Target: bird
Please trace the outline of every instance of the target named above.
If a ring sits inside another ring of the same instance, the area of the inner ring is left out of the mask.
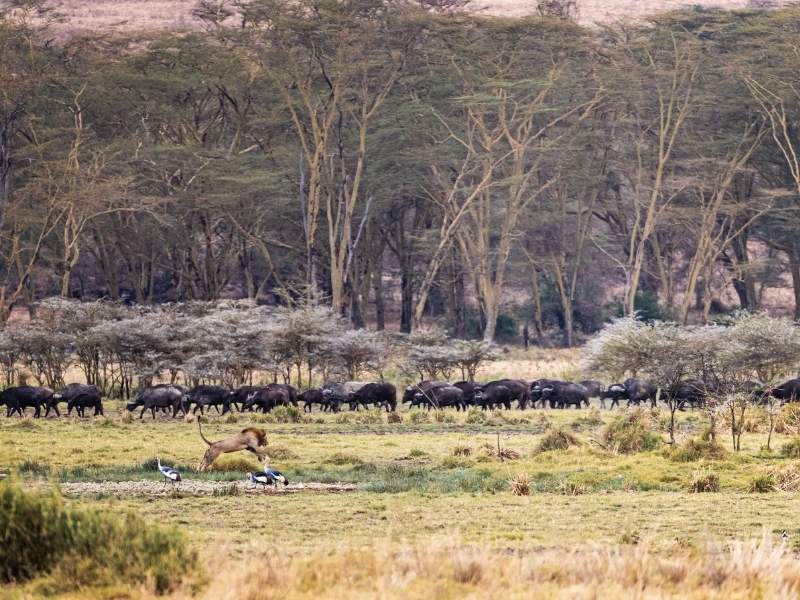
[[[785,530],[783,530],[781,534],[781,538],[783,542],[784,543],[786,543],[788,541],[789,537],[789,535],[787,531]]]
[[[157,458],[158,470],[163,475],[164,479],[164,486],[165,488],[168,480],[174,484],[181,481],[181,476],[178,470],[170,467],[164,466],[163,467],[160,461],[160,458]]]
[[[283,474],[276,470],[270,468],[265,465],[264,474],[268,481],[277,488],[278,483],[283,483],[284,487],[288,485],[288,480]]]

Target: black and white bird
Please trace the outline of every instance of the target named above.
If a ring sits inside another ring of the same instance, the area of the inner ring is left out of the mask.
[[[265,487],[269,485],[277,487],[278,482],[288,485],[288,479],[282,474],[276,470],[265,467],[264,473],[257,473],[247,472],[247,480],[255,487],[258,485],[262,485]]]
[[[178,470],[170,467],[164,466],[160,463],[160,458],[157,458],[158,469],[164,478],[164,485],[166,488],[167,481],[171,481],[174,484],[181,481],[181,476]]]
[[[785,530],[783,530],[781,536],[782,542],[784,543],[788,542],[789,539],[789,535],[787,531]]]

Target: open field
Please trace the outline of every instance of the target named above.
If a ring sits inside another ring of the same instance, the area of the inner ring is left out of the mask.
[[[774,598],[800,581],[796,568],[777,568],[800,542],[797,491],[751,492],[754,477],[796,467],[796,461],[761,450],[767,436],[755,411],[740,454],[732,453],[722,425],[719,436],[727,451],[715,460],[679,461],[663,448],[623,456],[604,449],[597,443],[606,424],[627,410],[543,410],[455,413],[402,412],[402,423],[388,423],[384,412],[278,416],[282,422],[260,415],[213,416],[203,430],[213,440],[253,423],[267,429],[272,465],[289,476],[289,492],[246,491],[242,473],[260,466],[244,454],[223,457],[214,472],[199,474],[192,472],[205,448],[194,423],[165,418],[133,420],[123,414],[122,403],[109,402],[107,419],[0,419],[0,468],[32,489],[61,484],[68,504],[101,507],[112,513],[131,511],[182,530],[200,554],[204,580],[176,591],[179,596],[233,597],[233,588],[250,598],[290,597],[396,597],[457,597],[480,590],[481,597],[513,597],[534,589],[540,597],[551,597],[558,589],[566,597],[627,596],[633,587],[644,585],[644,597],[685,596],[691,590],[699,597],[747,597],[755,588]],[[751,589],[735,583],[728,543],[747,542],[737,549],[772,565],[768,573],[751,573]],[[572,432],[580,443],[568,449],[539,452],[540,441],[553,428]],[[156,457],[183,470],[183,485],[163,491],[154,463]],[[700,468],[719,475],[719,493],[690,493],[687,488]],[[680,414],[680,439],[696,437],[706,424],[699,411]],[[2,592],[3,597],[38,596],[48,585],[46,577]],[[530,475],[530,496],[512,496],[507,482],[521,472]],[[143,597],[150,593],[142,590],[95,589],[95,597]],[[501,447],[516,450],[520,458],[501,461],[495,455],[499,435]],[[607,581],[600,564],[627,564],[627,568]],[[787,432],[775,435],[771,447],[779,449],[793,437]],[[253,583],[254,579],[276,586],[269,594]],[[718,582],[709,587],[709,571],[717,572]],[[779,539],[785,529],[789,542]]]
[[[52,0],[51,5],[63,16],[64,22],[58,26],[60,30],[77,32],[118,31],[152,31],[164,29],[191,29],[199,27],[200,23],[192,16],[192,10],[196,5],[195,0],[149,0],[129,1],[107,0]],[[638,19],[657,12],[680,9],[689,6],[702,6],[729,9],[746,8],[755,5],[749,0],[705,0],[701,2],[690,2],[686,0],[579,0],[579,21],[586,25],[612,22],[619,19],[628,18]],[[477,0],[471,4],[474,9],[499,15],[516,16],[528,14],[535,10],[535,2],[525,2],[518,0]],[[777,0],[771,4],[777,7],[789,3],[782,0]]]

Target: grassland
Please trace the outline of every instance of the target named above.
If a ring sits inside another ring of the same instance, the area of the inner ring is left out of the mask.
[[[101,492],[69,496],[66,501],[77,506],[98,506],[113,512],[132,511],[154,521],[171,524],[185,533],[203,558],[209,580],[197,588],[214,598],[216,563],[230,564],[228,585],[242,586],[272,560],[295,574],[277,577],[285,594],[308,598],[320,594],[320,581],[307,578],[310,556],[326,556],[323,569],[348,567],[340,562],[342,554],[394,557],[429,551],[480,562],[482,575],[474,581],[451,580],[429,564],[427,574],[404,592],[414,598],[441,580],[441,597],[455,597],[471,589],[485,595],[522,592],[500,557],[513,556],[519,570],[546,561],[555,575],[539,591],[574,588],[588,594],[594,588],[581,579],[570,582],[558,575],[559,554],[612,557],[645,552],[657,566],[678,553],[706,568],[718,553],[707,549],[766,537],[756,551],[771,553],[783,530],[790,534],[790,547],[800,541],[800,522],[795,491],[750,492],[755,477],[793,468],[796,461],[762,450],[766,436],[760,414],[753,412],[741,453],[734,454],[721,430],[725,452],[715,460],[680,461],[663,448],[625,456],[604,449],[598,444],[605,425],[623,411],[600,411],[596,407],[589,410],[435,414],[403,411],[401,423],[388,423],[385,413],[282,415],[287,422],[267,422],[259,416],[212,417],[204,429],[214,439],[254,422],[268,430],[272,463],[294,482],[345,482],[357,484],[357,490],[347,492],[197,496],[177,490],[162,496],[138,495],[115,497]],[[242,482],[244,472],[259,466],[246,456],[228,456],[208,475],[191,472],[205,449],[194,423],[160,417],[155,421],[126,418],[121,403],[109,403],[107,419],[0,419],[0,467],[29,487],[51,486],[58,483],[157,480],[154,457],[179,466],[186,478]],[[580,443],[565,450],[539,452],[540,440],[553,428],[571,431]],[[349,589],[352,597],[372,597],[387,580],[361,571],[362,563],[351,575],[367,587]],[[698,471],[713,472],[720,480],[718,493],[697,494],[687,491]],[[680,414],[679,438],[697,437],[706,424],[700,412]],[[520,472],[530,476],[529,496],[512,496],[507,483]],[[22,598],[44,588],[36,581],[3,592]],[[519,453],[519,459],[500,461],[495,454],[498,443]],[[705,588],[688,580],[669,583],[673,592]],[[343,592],[346,582],[329,573],[331,590]],[[784,429],[772,441],[775,449],[793,438]],[[118,588],[93,590],[97,597],[120,597]],[[509,585],[487,588],[486,580],[503,576]],[[663,434],[664,415],[656,415],[651,427]],[[627,581],[618,581],[610,586],[622,595]],[[125,593],[135,597],[149,594],[145,588]],[[254,593],[253,598],[273,596]]]

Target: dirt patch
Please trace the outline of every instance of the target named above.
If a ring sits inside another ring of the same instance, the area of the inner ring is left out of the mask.
[[[157,497],[225,496],[230,495],[274,495],[300,493],[331,493],[356,491],[361,488],[357,484],[339,483],[330,484],[320,483],[296,483],[275,488],[259,486],[254,488],[246,482],[202,481],[196,480],[184,481],[174,485],[148,480],[133,481],[103,482],[82,482],[62,483],[59,488],[64,496],[73,496]]]

